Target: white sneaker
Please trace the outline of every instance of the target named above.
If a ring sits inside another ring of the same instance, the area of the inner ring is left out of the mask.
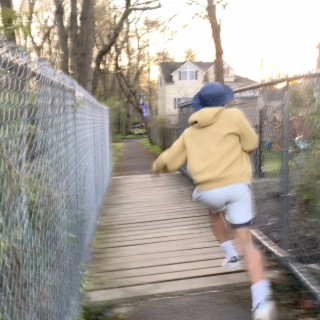
[[[225,258],[222,264],[222,267],[225,267],[231,269],[240,269],[242,266],[241,262],[241,258],[236,256],[234,256],[230,258]]]
[[[252,315],[252,319],[255,320],[277,320],[278,318],[277,310],[275,302],[271,300],[268,300],[262,303],[259,303],[257,307],[253,310]]]

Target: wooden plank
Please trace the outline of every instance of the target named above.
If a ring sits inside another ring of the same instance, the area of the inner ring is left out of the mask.
[[[93,269],[91,273],[91,280],[94,285],[95,280],[98,284],[101,278],[114,280],[135,277],[142,277],[154,275],[159,275],[167,273],[180,272],[185,271],[196,270],[200,270],[208,268],[212,268],[213,269],[219,267],[220,269],[223,258],[217,259],[213,259],[209,258],[209,259],[197,261],[188,261],[183,263],[175,264],[167,264],[159,266],[152,266],[141,268],[133,268],[129,269],[117,270],[105,272],[97,272]]]
[[[93,291],[105,289],[117,288],[133,286],[153,283],[157,283],[165,281],[171,281],[199,277],[217,275],[221,275],[232,272],[234,273],[236,271],[228,270],[225,268],[219,267],[214,268],[206,268],[202,269],[190,270],[178,272],[174,272],[152,275],[145,275],[141,277],[135,277],[116,279],[108,278],[106,274],[98,279],[94,279],[90,278],[90,283],[87,291]],[[243,272],[242,270],[238,272]]]
[[[157,189],[152,192],[148,192],[148,195],[143,197],[137,193],[137,194],[130,193],[124,196],[120,196],[116,193],[112,195],[112,198],[110,195],[110,201],[108,198],[108,204],[110,205],[114,205],[118,206],[121,205],[125,205],[135,203],[140,203],[141,199],[143,199],[145,203],[150,203],[156,201],[168,200],[168,202],[175,201],[178,197],[182,197],[187,198],[185,197],[190,197],[191,195],[192,190],[179,190],[178,193],[176,189],[172,189],[175,191],[171,194],[168,194],[168,189],[162,190]]]
[[[213,243],[216,243],[216,240],[213,240],[211,234],[206,233],[202,235],[197,233],[193,234],[176,235],[161,237],[153,237],[141,239],[131,239],[125,238],[125,241],[123,238],[115,239],[111,239],[101,238],[97,239],[93,245],[93,248],[101,248],[130,246],[142,244],[150,244],[155,243],[170,242],[172,243],[177,240],[183,240],[186,244],[195,241],[195,242],[204,241],[213,241]]]
[[[198,209],[194,207],[178,206],[175,207],[162,205],[161,209],[155,207],[147,208],[141,207],[140,210],[128,210],[126,211],[122,209],[120,210],[111,210],[111,209],[107,211],[107,215],[101,218],[100,222],[108,221],[113,218],[113,219],[117,219],[126,221],[130,222],[130,217],[138,217],[140,216],[145,217],[157,215],[161,216],[162,215],[170,215],[174,216],[175,213],[188,213],[191,219],[194,216],[199,216],[199,214],[204,216],[208,216],[208,210]]]
[[[131,225],[134,223],[138,223],[145,220],[145,224],[154,221],[157,221],[153,219],[158,217],[158,221],[159,220],[186,219],[191,218],[203,217],[203,219],[207,219],[209,221],[208,213],[201,210],[190,210],[183,208],[176,208],[174,211],[174,208],[172,212],[170,207],[168,211],[164,209],[163,211],[155,211],[151,210],[147,211],[132,212],[126,216],[121,216],[114,212],[109,212],[110,215],[114,215],[114,217],[105,217],[100,220],[100,224],[105,225],[118,223],[119,224],[127,224]]]
[[[111,234],[111,236],[105,235],[102,236],[94,242],[107,242],[112,244],[118,242],[128,241],[132,241],[133,245],[137,241],[145,241],[151,243],[161,241],[173,240],[173,237],[177,237],[177,239],[186,239],[196,237],[208,236],[208,237],[212,238],[212,236],[206,227],[201,229],[197,229],[186,231],[181,231],[181,233],[173,232],[169,232],[169,231],[158,234],[147,233],[147,234],[142,233],[137,235],[128,235],[124,234],[119,236],[116,234]]]
[[[170,235],[188,234],[205,232],[205,233],[209,232],[209,228],[207,224],[203,224],[205,225],[189,226],[181,226],[170,228],[162,228],[158,230],[140,231],[118,232],[117,234],[114,230],[106,236],[112,238],[117,237],[124,237],[138,239],[149,238],[153,236],[154,237],[158,237]],[[96,240],[99,237],[102,232],[108,232],[108,228],[104,229],[106,230],[99,230]]]
[[[128,250],[120,250],[112,252],[106,252],[106,250],[95,251],[92,255],[93,260],[94,259],[103,258],[105,259],[107,257],[111,259],[111,258],[115,258],[126,257],[127,261],[128,261],[132,258],[138,257],[146,260],[145,256],[151,254],[156,254],[159,258],[159,254],[162,254],[166,252],[170,252],[174,254],[174,255],[178,255],[183,254],[184,250],[201,249],[212,249],[213,252],[219,252],[221,248],[213,246],[212,245],[212,244],[206,246],[202,243],[201,243],[193,245],[191,249],[190,246],[180,250],[175,250],[173,249],[171,250],[168,248],[160,250],[156,250],[156,246],[152,250],[136,252]]]
[[[141,199],[147,200],[150,196],[156,198],[157,194],[162,196],[166,195],[168,197],[173,197],[180,194],[183,194],[191,200],[191,195],[195,188],[184,187],[180,188],[176,186],[179,182],[175,182],[171,185],[157,185],[153,183],[144,183],[139,186],[128,186],[128,184],[120,185],[114,188],[110,189],[110,192],[106,198],[107,201],[113,201],[113,197],[124,200],[129,197],[133,198],[136,196]]]
[[[115,220],[109,219],[111,220],[106,223],[106,225],[129,225],[133,223],[153,222],[158,221],[178,219],[182,218],[195,217],[201,217],[205,215],[201,213],[198,213],[190,214],[183,212],[181,213],[175,213],[174,216],[166,215],[148,215],[144,217],[131,218],[129,221],[127,221],[120,219],[113,219]]]
[[[85,298],[87,303],[100,303],[105,302],[116,303],[149,297],[151,296],[164,295],[197,290],[220,288],[222,286],[234,285],[239,284],[248,283],[248,279],[244,273],[230,273],[230,274],[201,277],[190,279],[184,279],[176,281],[163,282],[154,284],[148,284],[130,287],[105,290],[98,290],[90,292],[87,292]]]
[[[178,251],[182,249],[189,248],[198,248],[209,247],[214,246],[216,242],[210,241],[204,241],[197,243],[191,243],[186,245],[182,242],[173,245],[169,244],[162,243],[161,245],[154,244],[150,245],[138,245],[130,247],[113,248],[105,249],[101,249],[95,248],[95,254],[103,253],[108,254],[113,257],[123,255],[129,256],[139,254],[144,254],[157,252],[174,251]]]
[[[186,210],[190,212],[194,211],[198,212],[202,212],[208,214],[208,211],[204,209],[204,208],[200,206],[194,205],[191,203],[182,204],[182,203],[173,204],[169,204],[166,202],[161,203],[160,201],[156,204],[145,206],[143,205],[131,207],[130,206],[126,208],[122,207],[116,208],[118,207],[110,207],[109,209],[105,209],[108,215],[112,215],[113,214],[117,215],[122,216],[124,217],[133,212],[137,213],[142,212],[142,213],[151,212],[161,213],[164,212],[173,212],[177,211]],[[107,219],[108,216],[103,217]]]
[[[209,259],[221,259],[225,257],[222,251],[214,253],[204,253],[189,255],[176,255],[172,257],[161,258],[155,259],[146,259],[135,261],[129,260],[121,261],[117,263],[107,258],[104,261],[100,260],[96,263],[92,262],[89,266],[89,273],[101,273],[111,271],[132,269],[159,266],[171,264],[179,264],[185,262],[190,262],[201,261]]]
[[[110,257],[106,254],[102,253],[98,255],[93,254],[93,259],[91,260],[91,264],[100,264],[102,260],[108,261],[108,264],[119,263],[127,264],[129,262],[143,261],[160,260],[166,261],[168,259],[172,257],[179,257],[188,256],[190,257],[190,261],[196,257],[202,254],[209,253],[213,255],[222,253],[220,249],[218,251],[216,247],[209,247],[207,248],[202,248],[188,249],[177,251],[158,252],[140,255],[130,256],[129,258],[126,256]]]
[[[207,231],[210,230],[209,224],[207,222],[203,223],[196,224],[190,225],[174,225],[171,227],[164,224],[163,226],[163,222],[170,222],[168,221],[155,221],[159,223],[159,229],[148,229],[142,230],[140,229],[136,230],[132,229],[128,231],[126,230],[120,230],[117,232],[116,228],[110,228],[107,226],[100,227],[97,231],[97,238],[101,234],[105,234],[107,231],[111,238],[116,235],[123,236],[150,234],[154,233],[155,238],[159,234],[164,234],[168,233],[171,234],[175,234],[192,233],[192,230],[199,230],[200,233],[202,229]],[[117,225],[120,227],[125,227],[125,225]],[[115,224],[113,227],[117,226]]]
[[[158,221],[142,222],[132,223],[128,225],[120,225],[108,226],[108,224],[103,222],[100,223],[100,229],[108,228],[108,232],[114,230],[118,231],[147,230],[156,230],[159,228],[168,228],[176,226],[198,225],[202,225],[204,224],[209,225],[209,217],[205,216],[201,217],[190,217],[178,219],[170,220]]]
[[[162,245],[175,246],[180,243],[186,246],[190,246],[188,245],[194,243],[198,243],[211,242],[215,247],[219,245],[217,241],[213,239],[211,235],[207,235],[202,237],[186,238],[178,238],[172,237],[172,239],[163,239],[159,238],[155,239],[147,239],[132,241],[129,240],[120,242],[120,241],[116,242],[102,241],[96,241],[92,248],[97,249],[110,249],[115,248],[113,249],[128,247],[140,248],[138,247],[145,248],[157,245],[157,246]]]
[[[141,198],[145,198],[151,195],[156,195],[156,191],[159,191],[159,194],[166,192],[169,197],[180,192],[187,193],[189,192],[189,196],[193,192],[194,188],[188,187],[178,187],[179,182],[174,182],[170,184],[157,185],[153,182],[150,183],[144,182],[140,185],[130,185],[129,183],[123,184],[117,186],[113,186],[112,189],[106,199],[112,199],[111,195],[115,195],[120,198],[126,198],[128,195],[132,197],[136,195]]]
[[[90,287],[87,292],[87,299],[91,301],[100,301],[108,296],[108,301],[137,297],[142,294],[149,295],[184,290],[191,290],[247,281],[243,272],[234,273],[221,267],[223,253],[211,232],[210,221],[206,208],[197,202],[190,200],[193,188],[186,179],[179,174],[171,174],[155,179],[148,175],[122,176],[112,180],[111,186],[105,201],[94,243],[89,268],[89,279]],[[141,287],[146,290],[140,291]]]

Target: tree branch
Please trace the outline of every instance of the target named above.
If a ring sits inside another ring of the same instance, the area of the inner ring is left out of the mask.
[[[97,88],[100,71],[100,67],[104,56],[109,53],[111,49],[114,45],[120,34],[123,29],[124,24],[125,20],[129,17],[130,13],[134,11],[144,11],[153,10],[161,7],[160,3],[155,6],[148,6],[156,1],[156,0],[147,1],[139,4],[135,6],[131,6],[131,0],[126,0],[125,8],[118,22],[114,28],[112,33],[109,36],[109,40],[107,44],[99,50],[94,60],[94,75],[92,89],[94,93]],[[146,5],[145,7],[141,8],[141,5]]]

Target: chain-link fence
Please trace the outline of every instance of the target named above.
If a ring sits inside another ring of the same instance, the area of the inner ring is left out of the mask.
[[[29,54],[0,39],[0,210],[0,320],[42,320],[73,319],[78,314],[82,295],[81,288],[84,284],[84,264],[88,261],[90,245],[110,177],[109,119],[108,109],[100,104],[72,79],[54,69],[45,62],[31,58]]]
[[[152,143],[153,143],[161,147],[163,150],[169,148],[178,137],[179,137],[180,133],[180,127],[178,126],[173,126],[160,122],[157,123],[156,120],[150,127],[150,133],[149,133]]]
[[[277,80],[235,90],[235,98],[232,104],[243,111],[260,137],[260,144],[258,150],[252,155],[252,160],[255,176],[253,184],[255,195],[257,215],[255,221],[257,229],[255,233],[258,238],[281,258],[284,263],[292,269],[315,294],[320,302],[320,173],[319,169],[320,159],[320,74],[310,74],[306,75]],[[179,123],[180,133],[187,127],[187,120],[193,111],[190,103],[183,103],[179,109]]]

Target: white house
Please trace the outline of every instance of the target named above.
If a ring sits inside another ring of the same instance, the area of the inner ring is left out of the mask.
[[[211,62],[194,62],[188,61],[186,62],[166,62],[160,63],[160,68],[158,84],[158,115],[169,117],[173,119],[177,117],[179,103],[191,100],[194,95],[198,92],[205,82],[212,81],[214,80],[214,64]],[[224,63],[224,75],[225,83],[234,89],[256,83],[253,81],[234,74],[234,70],[226,63]]]

